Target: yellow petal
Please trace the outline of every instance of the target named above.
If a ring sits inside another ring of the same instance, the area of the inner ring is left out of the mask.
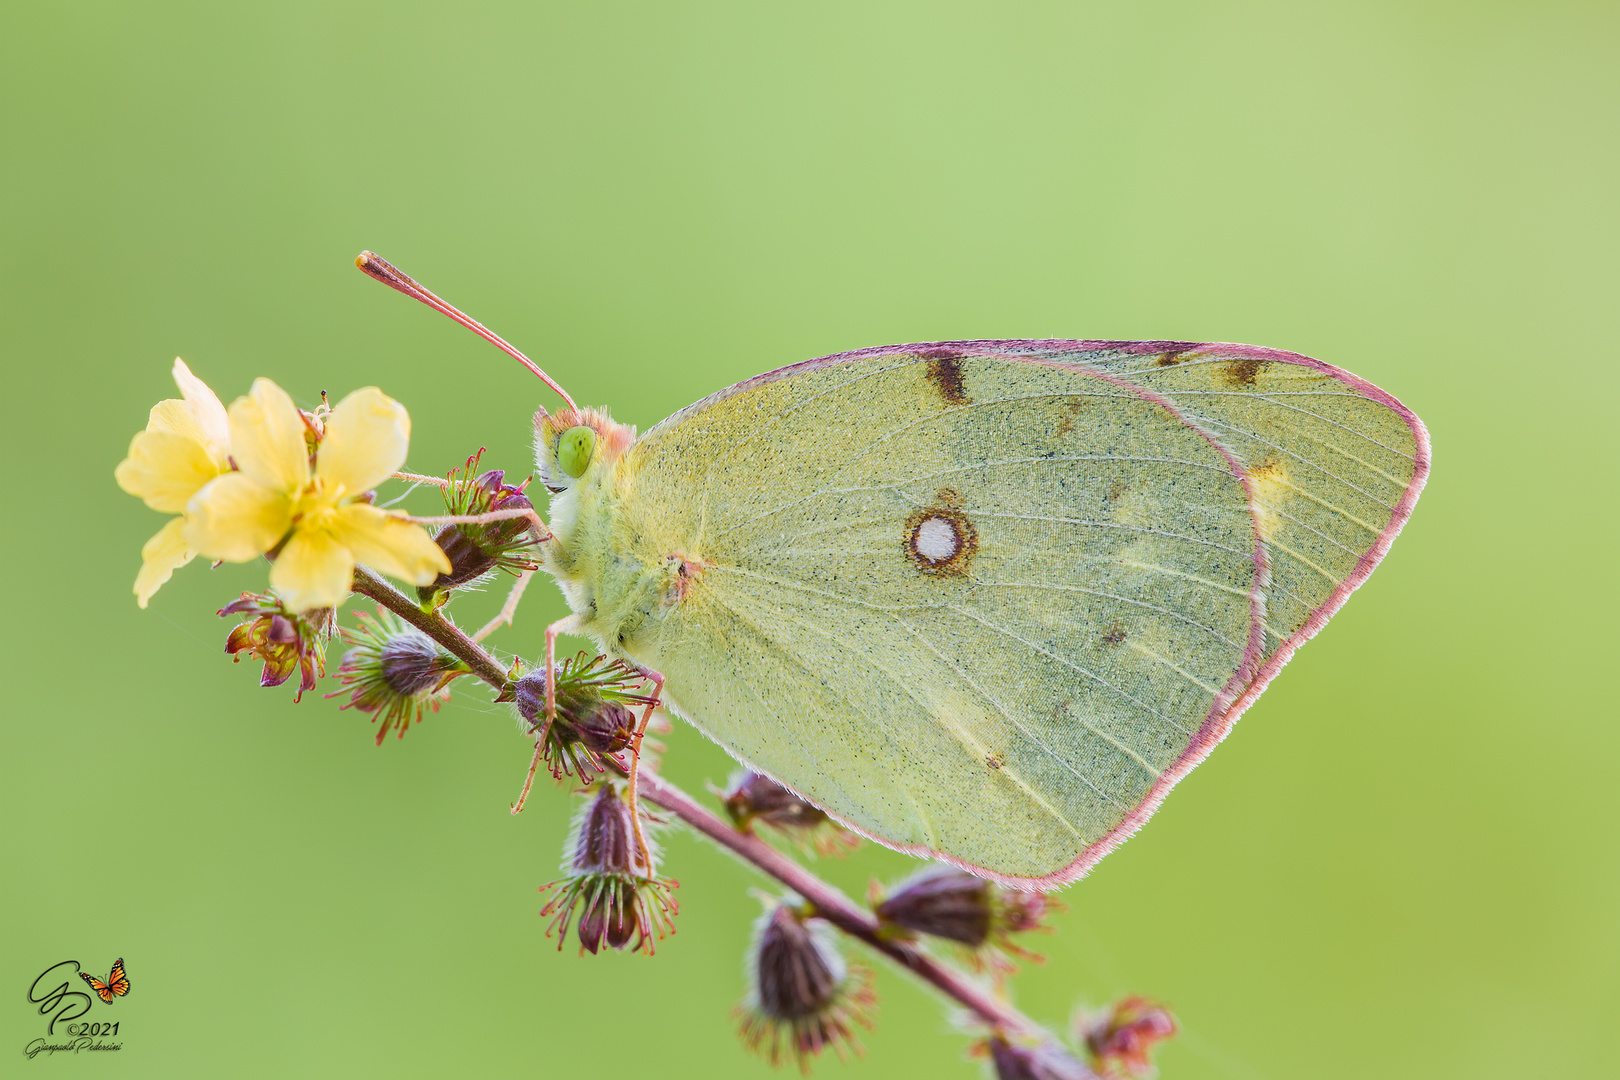
[[[336,606],[348,592],[352,583],[354,559],[348,548],[325,530],[312,528],[298,530],[282,549],[271,570],[270,584],[293,611]]]
[[[250,395],[234,401],[229,411],[231,452],[242,472],[271,490],[290,495],[300,492],[308,483],[309,473],[303,421],[289,396],[272,381],[261,377],[254,382]]]
[[[291,524],[291,502],[284,494],[270,489],[241,472],[231,472],[216,478],[194,496],[186,506],[185,541],[197,552],[211,558],[234,562],[248,561],[269,550],[285,535]]]
[[[348,394],[334,409],[326,422],[325,435],[319,451],[316,472],[329,486],[339,485],[351,495],[373,488],[396,472],[406,460],[410,433],[410,418],[404,407],[373,386]]]
[[[190,562],[196,553],[184,542],[182,533],[183,519],[178,517],[172,519],[156,534],[146,542],[142,549],[143,564],[133,587],[140,608],[146,608],[150,598],[171,576],[174,570]]]
[[[183,361],[177,357],[172,368],[172,374],[182,393],[185,402],[201,434],[200,440],[221,463],[229,454],[229,424],[226,410],[217,395],[201,380],[194,375]]]
[[[451,565],[445,554],[421,526],[367,504],[353,503],[338,508],[332,524],[333,535],[353,552],[355,560],[387,574],[417,585],[428,585],[441,573],[450,573]]]
[[[206,446],[204,433],[189,405],[182,399],[166,399],[159,402],[150,410],[146,431],[167,433],[186,437]]]
[[[219,465],[211,458],[203,445],[194,439],[162,431],[147,430],[136,434],[132,440],[128,455],[115,469],[115,479],[125,491],[145,500],[148,506],[167,513],[178,513],[185,510],[188,500],[222,472]]]

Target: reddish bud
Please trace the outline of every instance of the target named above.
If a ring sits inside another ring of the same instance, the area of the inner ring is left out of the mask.
[[[429,604],[442,592],[473,583],[496,569],[505,569],[514,573],[535,566],[523,553],[537,542],[530,531],[531,521],[521,516],[477,524],[458,523],[441,526],[434,538],[453,567],[448,574],[440,574],[430,585],[418,587],[418,598]],[[467,461],[466,468],[450,472],[444,496],[448,513],[455,516],[480,516],[491,512],[534,508],[521,489],[504,483],[504,470],[489,470],[475,477],[470,476],[484,452],[480,451]]]
[[[991,883],[952,867],[937,867],[915,875],[875,907],[878,918],[913,931],[953,941],[975,948],[983,945],[990,939],[994,913]]]
[[[635,851],[634,825],[629,805],[613,783],[603,783],[576,820],[568,845],[572,855],[568,865],[575,871],[631,875],[637,873],[650,875],[650,869]]]
[[[821,1013],[831,1005],[846,972],[842,958],[824,934],[816,934],[793,908],[783,904],[769,914],[758,936],[755,955],[756,1003],[761,1012],[774,1018],[792,1020]]]
[[[430,692],[440,685],[447,670],[455,665],[426,634],[410,629],[390,638],[380,651],[378,658],[383,684],[394,694],[411,697]]]
[[[464,663],[449,655],[424,634],[379,608],[376,619],[362,612],[357,615],[361,626],[343,631],[353,646],[345,655],[337,673],[344,686],[327,697],[349,694],[350,700],[342,706],[371,714],[379,724],[376,740],[379,747],[390,728],[396,728],[401,739],[412,721],[420,721],[426,709],[437,710],[446,695],[448,683],[470,670]]]
[[[333,613],[331,609],[316,609],[299,614],[290,612],[274,593],[261,594],[243,593],[240,599],[219,610],[218,616],[243,615],[252,617],[235,627],[228,635],[225,651],[239,662],[244,654],[262,661],[261,687],[281,686],[296,670],[302,674],[295,702],[316,684],[317,674],[324,675],[324,642],[333,632]]]
[[[1077,1033],[1083,1040],[1099,1073],[1107,1077],[1148,1078],[1157,1075],[1151,1059],[1156,1045],[1176,1034],[1177,1025],[1173,1014],[1162,1005],[1140,996],[1131,996],[1118,1001],[1105,1012],[1077,1017]]]
[[[541,888],[541,893],[556,890],[539,914],[552,917],[546,935],[557,934],[561,950],[571,925],[582,952],[596,953],[604,946],[617,950],[629,948],[652,955],[656,941],[673,932],[672,918],[679,910],[670,893],[678,884],[657,876],[655,848],[643,859],[638,852],[629,806],[616,782],[601,783],[576,818],[565,851],[563,868],[566,876]],[[643,819],[644,831],[651,823]]]
[[[830,819],[824,812],[765,775],[750,771],[742,771],[733,774],[725,791],[720,793],[724,807],[739,831],[751,833],[756,823],[767,825],[791,839],[802,848],[826,855],[841,855],[858,845],[859,839]]]
[[[997,893],[997,923],[1007,934],[1049,929],[1041,922],[1049,911],[1062,909],[1044,893],[1001,889]]]
[[[1013,1045],[999,1036],[993,1036],[984,1045],[998,1080],[1097,1080],[1096,1074],[1056,1044],[1048,1043],[1033,1047]]]
[[[532,669],[515,680],[512,699],[529,732],[544,735],[543,757],[552,764],[553,776],[576,775],[585,780],[608,772],[610,758],[631,746],[638,720],[631,706],[647,704],[648,698],[633,691],[642,678],[622,663],[598,657],[589,661],[583,653],[558,665],[554,721],[548,725],[546,711],[546,674],[543,668]]]
[[[843,1059],[861,1050],[852,1025],[870,1027],[869,1012],[876,1001],[868,971],[847,967],[826,926],[791,903],[779,902],[757,922],[749,963],[751,982],[749,997],[737,1010],[741,1034],[747,1046],[761,1053],[775,1066],[791,1055],[806,1072],[809,1060],[831,1046]]]
[[[635,731],[635,715],[623,702],[607,700],[592,686],[569,686],[565,680],[559,687],[556,703],[556,724],[559,738],[579,743],[598,755],[616,753],[628,747]],[[546,674],[539,668],[520,676],[515,685],[515,699],[519,713],[532,728],[544,724]]]
[[[1008,889],[949,866],[933,866],[920,871],[900,884],[886,898],[875,884],[872,897],[874,913],[891,927],[952,942],[961,947],[970,966],[1002,976],[1014,970],[1013,956],[1039,963],[1041,958],[1013,940],[1013,935],[1035,930],[1046,930],[1041,918],[1057,905],[1045,895]]]

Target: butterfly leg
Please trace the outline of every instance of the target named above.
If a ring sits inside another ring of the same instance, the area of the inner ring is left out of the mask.
[[[629,773],[629,805],[639,853],[644,867],[652,868],[652,857],[644,834],[638,803],[638,782],[642,743],[653,712],[658,707],[665,682],[663,674],[641,665],[635,665],[635,669],[643,678],[652,683],[652,689],[634,734],[631,746],[631,761]]]
[[[535,572],[534,568],[522,572],[515,581],[500,612],[472,636],[473,641],[480,642],[489,634],[501,626],[512,624],[517,606]]]
[[[549,723],[537,738],[535,751],[524,782],[519,798],[509,809],[514,816],[522,811],[531,788],[536,772],[543,758],[546,737],[549,733]]]
[[[560,634],[576,632],[579,627],[578,615],[570,615],[549,625],[545,632],[545,668],[546,706],[545,719],[537,736],[535,751],[519,798],[510,808],[513,815],[521,812],[532,785],[535,774],[543,758],[547,739],[556,717],[555,681],[556,677],[555,648],[557,638]]]
[[[578,615],[570,615],[549,625],[545,632],[545,654],[546,728],[547,732],[556,717],[556,665],[555,658],[557,637],[564,633],[574,633],[579,630],[581,621]]]

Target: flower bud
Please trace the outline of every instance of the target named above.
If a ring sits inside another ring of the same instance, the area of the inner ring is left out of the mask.
[[[382,682],[388,691],[401,696],[412,697],[437,689],[443,679],[444,673],[453,663],[429,637],[413,629],[408,629],[386,641],[379,653],[378,662],[382,676]]]
[[[523,557],[523,551],[538,542],[530,532],[531,522],[522,516],[478,524],[450,524],[442,526],[433,536],[453,567],[449,573],[441,573],[431,584],[418,587],[418,597],[425,603],[441,602],[441,594],[473,583],[499,568],[514,572],[534,568],[534,563]],[[521,489],[504,483],[504,470],[489,470],[475,477],[470,476],[483,451],[477,452],[462,470],[451,470],[448,484],[443,490],[448,513],[455,516],[477,516],[503,510],[532,509],[532,504]]]
[[[634,825],[629,807],[614,783],[603,783],[576,821],[567,847],[572,854],[567,867],[572,871],[652,876],[652,869],[635,849]]]
[[[1007,933],[1016,933],[1037,930],[1047,932],[1050,928],[1042,923],[1042,919],[1050,911],[1065,909],[1045,893],[1003,889],[998,889],[997,894],[997,907],[996,924]]]
[[[990,939],[993,918],[992,887],[989,882],[951,867],[935,867],[918,873],[904,883],[891,895],[876,906],[875,913],[881,919],[909,930],[957,942],[976,949]]]
[[[576,936],[582,949],[595,955],[603,944],[617,951],[623,951],[641,930],[633,883],[622,879],[604,879],[596,889],[587,892],[575,929]],[[649,942],[647,953],[653,951]]]
[[[635,719],[633,712],[621,702],[606,700],[593,687],[565,688],[559,687],[556,723],[566,734],[566,738],[582,743],[588,749],[602,754],[615,753],[627,747],[634,733]],[[544,723],[546,677],[543,670],[535,669],[520,677],[515,684],[515,698],[520,715],[534,728]]]
[[[776,1065],[791,1055],[804,1070],[810,1059],[830,1046],[843,1058],[861,1051],[851,1025],[870,1027],[869,1011],[876,1002],[869,971],[847,967],[826,925],[803,911],[795,898],[778,902],[756,923],[754,941],[749,955],[750,993],[737,1012],[744,1043]]]
[[[379,747],[390,728],[396,727],[401,739],[412,721],[421,721],[425,709],[436,711],[448,695],[448,683],[471,670],[465,664],[442,650],[426,635],[380,609],[375,619],[359,612],[360,627],[344,630],[345,637],[355,645],[345,655],[337,674],[345,687],[326,696],[351,695],[342,708],[356,708],[381,722],[375,739]]]
[[[1040,922],[1046,912],[1057,905],[1042,894],[1022,892],[1004,888],[950,866],[933,866],[920,871],[896,887],[886,898],[875,890],[873,898],[874,913],[887,925],[956,943],[965,951],[969,963],[976,969],[1004,974],[1013,970],[1011,955],[1038,962],[1042,959],[1013,942],[1011,934],[1048,929]]]
[[[610,759],[630,746],[636,730],[636,717],[630,705],[647,703],[647,697],[632,692],[642,678],[622,663],[599,657],[589,661],[584,653],[558,666],[554,722],[547,726],[546,707],[546,675],[543,668],[532,669],[514,681],[514,703],[528,731],[543,734],[546,741],[541,753],[552,765],[553,776],[578,775],[582,780],[608,771]],[[616,769],[623,771],[623,765],[615,762]]]
[[[563,867],[565,877],[541,887],[541,893],[556,890],[539,914],[553,917],[546,934],[557,933],[560,950],[572,925],[581,951],[595,954],[603,945],[621,951],[628,948],[651,955],[655,950],[654,942],[673,932],[672,919],[679,907],[669,894],[678,884],[657,876],[655,848],[639,852],[630,809],[618,784],[611,781],[601,783],[576,818],[565,851]],[[651,822],[643,818],[644,834]]]
[[[1015,1045],[998,1035],[990,1038],[984,1046],[998,1080],[1097,1080],[1096,1074],[1061,1047],[1053,1043],[1046,1043],[1032,1047]]]
[[[770,913],[760,931],[756,952],[755,988],[758,1007],[764,1014],[781,1019],[795,1019],[824,1012],[832,1003],[847,971],[843,959],[826,935],[814,932],[800,914],[783,903]]]
[[[724,807],[739,831],[751,833],[756,822],[773,828],[794,841],[801,848],[825,855],[842,855],[859,844],[859,838],[832,821],[824,812],[765,775],[750,770],[733,773],[725,791],[720,793]]]
[[[282,685],[296,669],[301,672],[301,681],[294,702],[301,700],[302,693],[315,687],[317,673],[324,675],[324,642],[335,630],[332,609],[317,609],[299,613],[292,613],[275,593],[257,594],[244,592],[240,599],[219,610],[217,615],[248,615],[251,619],[237,626],[229,633],[225,650],[238,662],[244,653],[264,662],[260,686],[269,687]]]
[[[1100,1012],[1076,1014],[1075,1023],[1076,1034],[1084,1043],[1098,1072],[1105,1077],[1151,1078],[1157,1074],[1152,1059],[1155,1045],[1177,1034],[1177,1025],[1173,1014],[1162,1005],[1140,996],[1129,996]]]

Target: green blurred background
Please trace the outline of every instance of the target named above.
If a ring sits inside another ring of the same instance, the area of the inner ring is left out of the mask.
[[[535,915],[566,830],[569,796],[551,788],[509,817],[529,753],[508,715],[475,690],[379,750],[364,716],[256,686],[256,668],[228,663],[216,607],[264,579],[262,566],[186,567],[142,613],[129,595],[141,544],[163,520],[115,488],[111,473],[181,355],[228,400],[268,374],[304,401],[376,383],[412,409],[412,468],[440,473],[483,445],[487,463],[523,473],[538,383],[490,346],[355,272],[353,255],[373,247],[529,350],[579,397],[643,427],[716,388],[781,364],[862,345],[961,337],[1054,336],[1231,340],[1299,350],[1349,368],[1401,396],[1432,428],[1437,462],[1427,493],[1384,566],[1142,832],[1077,886],[1018,998],[1038,1018],[1138,990],[1173,1004],[1186,1031],[1161,1057],[1166,1078],[1612,1076],[1620,946],[1614,662],[1620,14],[1608,3],[910,4],[906,3],[421,4],[11,3],[0,13],[0,345],[4,359],[5,607],[0,1055],[6,1075],[763,1077],[731,1032],[757,878],[689,837],[667,843],[683,914],[656,958],[559,954]],[[102,970],[125,956],[135,991],[90,1018],[123,1020],[121,1053],[23,1061],[19,1046],[44,1031],[24,992],[38,970],[65,957]],[[824,1076],[975,1076],[933,998],[885,971],[881,1019],[861,1063],[817,1066]],[[666,770],[692,789],[726,776],[724,755],[682,729]],[[501,645],[533,656],[560,599],[539,586]],[[825,871],[852,893],[909,863],[870,848]],[[460,603],[464,621],[494,608],[488,593]]]

